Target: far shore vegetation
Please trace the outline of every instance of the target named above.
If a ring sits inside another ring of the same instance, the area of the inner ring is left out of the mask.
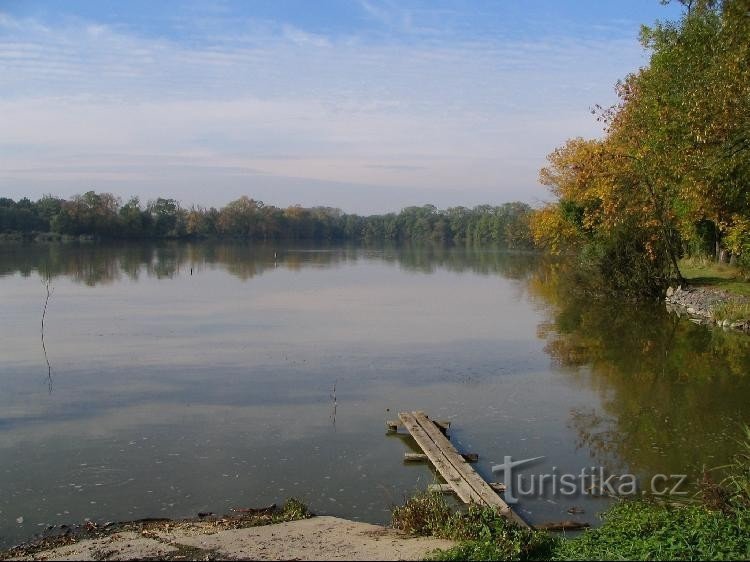
[[[267,241],[360,242],[425,242],[495,244],[514,249],[530,249],[533,245],[530,227],[531,207],[525,203],[513,202],[498,206],[482,205],[471,208],[455,207],[441,210],[432,205],[407,207],[396,213],[367,216],[344,213],[338,208],[293,206],[281,208],[244,196],[220,208],[184,207],[177,200],[161,198],[142,204],[137,197],[124,202],[113,194],[90,191],[67,200],[49,195],[36,200],[0,198],[0,233],[6,239],[56,240],[85,237],[110,240],[209,239]]]

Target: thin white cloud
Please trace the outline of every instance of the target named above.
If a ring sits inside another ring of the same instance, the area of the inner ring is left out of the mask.
[[[406,8],[404,3],[390,0],[358,0],[358,5],[366,16],[389,30],[410,35],[441,37],[449,35],[451,31],[450,18],[452,11],[433,7],[422,9]]]
[[[311,46],[319,48],[331,46],[331,42],[324,36],[317,34],[306,32],[294,26],[285,23],[282,27],[283,36],[297,45],[304,46]]]
[[[394,25],[394,19],[392,15],[393,11],[379,6],[375,3],[368,0],[359,0],[358,3],[364,12],[366,14],[371,18],[382,24],[389,25]]]
[[[496,202],[513,198],[534,199],[542,193],[532,189],[546,153],[568,136],[598,132],[586,109],[593,104],[612,100],[611,84],[640,61],[639,46],[624,40],[584,41],[561,37],[538,42],[488,41],[412,44],[364,41],[354,37],[327,37],[287,25],[247,24],[248,34],[182,44],[160,38],[148,38],[93,22],[70,20],[57,29],[3,15],[0,24],[5,31],[0,40],[0,128],[3,132],[0,154],[0,191],[17,196],[51,190],[65,194],[91,187],[126,189],[139,194],[174,193],[186,202],[219,204],[238,191],[237,175],[241,176],[250,195],[272,176],[278,198],[313,203],[343,204],[318,198],[301,184],[338,186],[361,187],[365,200],[358,210],[383,209],[372,188],[414,190],[427,201],[432,193],[477,196]],[[212,201],[190,179],[191,175],[216,186]],[[387,204],[397,208],[403,201],[388,199]],[[143,158],[149,155],[160,155],[157,163]]]

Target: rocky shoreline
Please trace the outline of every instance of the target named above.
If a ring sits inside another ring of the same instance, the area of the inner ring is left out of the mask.
[[[683,287],[679,286],[675,288],[671,287],[667,289],[665,300],[668,310],[681,316],[686,315],[694,322],[702,324],[711,324],[726,328],[750,333],[750,318],[727,318],[726,309],[733,307],[737,308],[750,306],[750,299],[739,295],[731,294],[721,290],[708,287]]]

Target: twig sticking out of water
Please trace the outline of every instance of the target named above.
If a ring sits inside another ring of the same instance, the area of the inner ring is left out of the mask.
[[[48,369],[48,388],[50,395],[52,391],[52,384],[51,365],[48,358],[45,342],[45,323],[46,315],[50,298],[54,292],[54,288],[51,284],[51,280],[48,274],[44,282],[46,293],[41,320],[41,343],[44,356]]]
[[[336,422],[337,402],[336,394],[336,390],[337,380],[333,384],[332,394],[330,396],[333,402],[333,409],[331,417],[332,422],[335,431]]]

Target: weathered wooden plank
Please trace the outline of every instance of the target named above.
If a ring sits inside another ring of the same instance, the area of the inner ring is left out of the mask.
[[[422,453],[404,453],[404,462],[426,462],[430,459],[426,454]]]
[[[451,485],[446,483],[447,484],[431,484],[427,487],[429,492],[444,493],[456,493]]]
[[[424,412],[403,412],[398,415],[400,420],[435,467],[463,502],[468,503],[475,503],[497,507],[507,517],[523,527],[529,527],[495,492],[466,462],[462,455],[458,452],[434,422],[428,418]]]
[[[521,526],[528,527],[527,523],[511,510],[510,506],[505,502],[492,490],[484,479],[470,467],[450,442],[434,425],[424,412],[413,412],[413,419],[438,449],[442,452],[444,457],[455,469],[461,477],[482,501],[476,502],[496,507],[506,516]]]
[[[451,420],[432,420],[444,434],[448,431],[451,425]],[[398,427],[403,423],[399,420],[386,420],[386,426],[389,431],[394,432],[398,431]]]
[[[443,434],[447,434],[447,432],[449,429],[451,425],[451,421],[447,420],[433,420],[433,423],[436,424]]]
[[[427,462],[429,459],[426,454],[422,453],[404,453],[404,462]],[[479,455],[475,453],[464,453],[460,455],[462,456],[466,462],[473,463],[478,462]]]
[[[440,432],[435,430],[434,426],[424,412],[414,412],[414,418],[419,425],[442,452],[448,460],[456,469],[459,473],[484,501],[482,502],[491,505],[496,505],[496,496],[486,484],[486,482],[472,469],[467,464],[463,458],[448,440],[444,438]]]
[[[460,499],[466,503],[484,503],[481,497],[465,480],[425,431],[416,420],[412,413],[404,412],[399,413],[399,418],[412,436],[428,457],[440,475],[453,486]],[[434,431],[446,439],[432,424]]]
[[[430,492],[445,493],[455,493],[451,485],[446,483],[447,484],[432,484],[427,487]],[[491,482],[487,484],[497,493],[503,493],[506,489],[505,484]]]
[[[446,457],[462,476],[469,485],[482,499],[482,503],[495,507],[504,515],[521,527],[528,527],[527,523],[516,513],[492,490],[484,479],[470,467],[452,445],[439,431],[436,431],[424,412],[414,412],[415,419],[439,448],[443,451]]]

